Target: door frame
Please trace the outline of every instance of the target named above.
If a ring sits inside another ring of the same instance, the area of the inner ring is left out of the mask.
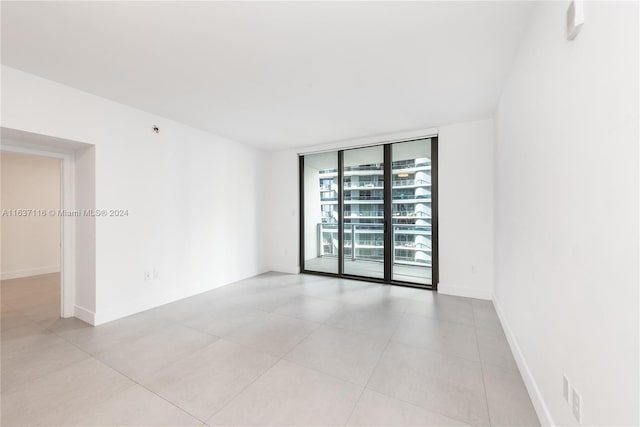
[[[66,318],[74,316],[75,286],[75,230],[73,218],[67,215],[60,217],[60,288],[61,292],[60,299],[60,311],[61,317]],[[8,145],[4,140],[0,151],[58,159],[60,163],[60,209],[69,212],[74,210],[75,191],[74,154],[30,148],[17,145]]]
[[[310,274],[388,284],[426,289],[437,291],[439,279],[439,244],[438,221],[438,134],[420,137],[415,137],[399,140],[333,150],[327,151],[336,151],[338,156],[338,209],[340,221],[338,223],[338,273],[319,272],[305,269],[305,229],[304,220],[305,216],[304,195],[304,156],[314,153],[299,154],[299,161],[299,255],[300,273]],[[432,285],[424,285],[392,279],[392,257],[393,245],[391,228],[392,212],[392,167],[391,148],[392,144],[419,140],[430,139],[431,151],[431,181],[432,271]],[[384,279],[348,274],[344,274],[343,258],[343,222],[342,217],[344,213],[343,198],[343,177],[344,151],[370,146],[383,146],[384,152],[384,222],[385,226],[384,237],[385,246],[384,257]]]

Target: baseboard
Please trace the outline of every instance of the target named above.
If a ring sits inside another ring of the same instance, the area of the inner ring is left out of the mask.
[[[92,325],[96,325],[95,319],[96,317],[95,312],[89,310],[80,306],[76,305],[74,307],[74,317],[75,317],[87,323]]]
[[[462,286],[453,285],[439,282],[437,289],[438,293],[455,296],[465,297],[479,299],[488,300],[492,300],[492,291],[490,290],[480,289]]]
[[[507,321],[498,299],[494,295],[493,303],[510,347],[515,359],[524,382],[540,422],[542,426],[548,426],[555,427],[556,425],[543,398],[539,388],[530,370],[516,338]]]
[[[40,275],[60,272],[60,268],[59,264],[54,266],[50,266],[18,270],[10,271],[6,272],[2,272],[1,276],[1,280],[8,280],[21,278]]]

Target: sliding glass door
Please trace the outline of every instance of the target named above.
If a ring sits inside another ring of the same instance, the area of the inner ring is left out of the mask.
[[[383,145],[364,148],[344,150],[342,189],[343,217],[343,274],[384,279],[384,266],[385,252],[384,235],[385,227],[384,204],[384,154]]]
[[[435,288],[437,284],[437,137],[300,156],[301,221],[300,226],[302,271],[307,272]]]
[[[301,249],[303,270],[318,272],[339,274],[338,220],[339,222],[338,202],[338,152],[329,152],[327,153],[313,154],[304,156],[304,163],[301,169],[301,189],[303,189],[301,211],[304,219],[301,234],[304,238],[304,245]]]
[[[392,224],[391,228],[393,245],[392,258],[392,280],[428,285],[432,284],[432,205],[431,192],[432,188],[431,171],[431,146],[422,140],[412,141],[392,144]]]

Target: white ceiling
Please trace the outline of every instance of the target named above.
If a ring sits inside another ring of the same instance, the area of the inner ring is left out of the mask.
[[[278,149],[442,125],[448,123],[487,117],[493,112],[531,10],[530,2],[120,2],[2,2],[2,63],[6,65],[264,149]]]

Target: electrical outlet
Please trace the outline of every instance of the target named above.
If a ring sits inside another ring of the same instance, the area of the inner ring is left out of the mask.
[[[581,423],[581,397],[578,393],[575,388],[572,388],[572,411],[575,418],[578,422],[579,423]]]
[[[566,375],[563,375],[563,396],[566,402],[569,403],[569,397],[570,385],[569,380]]]
[[[153,278],[155,279],[159,279],[159,268],[158,270],[157,268],[153,270]]]
[[[144,274],[144,280],[146,281],[151,279],[151,273],[149,271],[145,271]]]

